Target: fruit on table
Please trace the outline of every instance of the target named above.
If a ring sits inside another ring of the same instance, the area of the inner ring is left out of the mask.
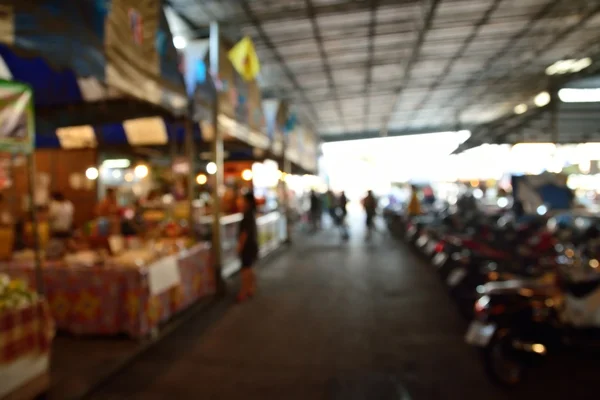
[[[38,298],[36,293],[28,289],[27,285],[24,281],[11,279],[6,274],[0,274],[0,312],[7,310],[23,308],[33,304]]]

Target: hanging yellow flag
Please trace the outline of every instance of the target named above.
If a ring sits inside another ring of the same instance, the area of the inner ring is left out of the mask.
[[[228,56],[229,59],[232,63],[237,72],[241,75],[244,80],[251,81],[256,78],[260,71],[260,65],[257,54],[256,54],[253,43],[250,37],[246,36],[241,40],[229,51]]]

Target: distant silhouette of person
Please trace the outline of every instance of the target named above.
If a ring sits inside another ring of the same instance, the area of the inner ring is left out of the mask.
[[[418,190],[416,186],[415,185],[411,185],[411,195],[409,203],[407,209],[407,215],[410,217],[420,215],[422,211],[420,201],[418,197]]]
[[[347,213],[347,208],[348,200],[343,190],[337,200],[337,205],[336,212],[343,239],[347,240],[349,237],[348,227],[346,221]]]
[[[370,189],[365,197],[362,201],[362,204],[366,214],[367,239],[371,237],[372,232],[375,228],[374,222],[377,210],[377,201],[372,191]]]
[[[309,217],[311,228],[314,231],[320,229],[320,224],[322,212],[321,206],[322,206],[321,200],[315,191],[311,189],[310,196],[310,204]]]
[[[257,259],[259,254],[258,233],[256,221],[256,202],[252,192],[249,192],[240,197],[240,208],[243,213],[243,218],[239,226],[237,250],[238,255],[241,261],[241,269],[242,281],[240,290],[237,297],[239,303],[254,295],[256,290],[256,279],[253,267]]]

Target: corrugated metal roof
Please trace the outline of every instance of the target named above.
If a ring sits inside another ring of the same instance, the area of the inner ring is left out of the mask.
[[[263,66],[260,82],[264,91],[290,99],[324,138],[348,138],[382,134],[409,134],[431,129],[471,128],[479,132],[490,132],[489,126],[511,118],[514,105],[530,101],[538,92],[555,86],[554,77],[545,76],[545,68],[561,59],[591,57],[600,62],[600,2],[595,0],[238,0],[170,0],[170,4],[175,11],[186,16],[198,29],[217,19],[227,28],[253,38]]]

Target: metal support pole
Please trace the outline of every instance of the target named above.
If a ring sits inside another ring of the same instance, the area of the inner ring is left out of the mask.
[[[551,141],[555,144],[559,142],[560,136],[559,128],[558,124],[559,110],[559,103],[558,94],[556,90],[552,90],[551,93],[551,105],[550,103],[551,111],[550,109],[551,117],[550,127],[551,133]]]
[[[194,198],[195,182],[195,147],[193,134],[194,128],[193,121],[195,109],[194,106],[194,100],[192,96],[188,101],[188,117],[185,121],[185,138],[186,154],[189,166],[189,172],[187,178],[187,195],[189,203],[189,208],[188,225],[191,235],[195,234],[194,226],[195,228],[194,209],[193,202]]]
[[[32,224],[32,228],[34,251],[35,273],[37,290],[40,295],[44,295],[45,291],[45,287],[43,277],[41,253],[39,235],[39,226],[36,206],[35,197],[35,154],[31,153],[27,155],[28,181],[28,187],[30,202],[30,216]]]
[[[284,194],[283,198],[285,215],[286,227],[286,231],[285,244],[291,244],[292,242],[291,228],[292,224],[291,212],[289,194],[290,189],[288,185],[287,180],[284,180],[283,185],[284,190]],[[283,151],[283,172],[285,177],[289,176],[292,172],[291,162],[286,153],[287,151],[287,139]]]
[[[226,288],[222,273],[222,241],[221,210],[221,190],[224,180],[224,162],[223,139],[222,133],[219,127],[218,119],[219,113],[219,91],[215,81],[215,86],[214,101],[212,111],[212,123],[214,134],[212,145],[212,160],[218,168],[214,176],[214,181],[212,197],[212,211],[213,215],[212,232],[212,244],[214,260],[216,289],[218,295],[224,295]],[[209,50],[211,76],[213,76],[213,80],[218,79],[220,50],[220,39],[219,26],[218,22],[211,22],[210,27]]]

